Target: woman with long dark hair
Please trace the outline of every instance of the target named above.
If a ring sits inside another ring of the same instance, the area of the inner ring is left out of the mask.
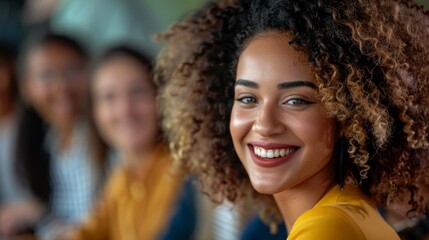
[[[152,62],[149,57],[129,47],[119,46],[109,49],[96,60],[93,67],[93,74],[89,84],[88,93],[92,132],[93,146],[98,146],[94,152],[98,158],[105,158],[109,150],[115,150],[120,160],[116,169],[112,174],[94,211],[88,220],[73,233],[71,239],[93,240],[104,239],[192,239],[196,223],[195,195],[192,187],[189,182],[185,182],[182,173],[174,168],[172,159],[163,139],[159,126],[159,119],[156,102],[157,89],[152,80]]]
[[[16,145],[15,146],[17,131],[17,121],[19,112],[18,110],[20,103],[18,93],[15,65],[15,52],[1,44],[0,49],[0,237],[8,237],[22,232],[28,230],[26,222],[22,222],[18,226],[14,226],[13,216],[17,213],[24,213],[28,216],[35,216],[40,215],[40,207],[36,204],[32,204],[27,201],[28,193],[17,177],[15,169],[15,159],[14,157]]]
[[[22,94],[24,106],[18,122],[18,130],[16,154],[16,161],[18,173],[23,183],[27,186],[35,201],[42,206],[44,214],[37,220],[36,231],[39,237],[51,239],[64,227],[70,224],[78,222],[84,218],[92,205],[100,179],[103,163],[97,163],[90,158],[87,127],[83,117],[83,97],[86,78],[86,70],[87,56],[80,44],[70,37],[49,32],[32,34],[22,49],[20,57],[20,87]]]

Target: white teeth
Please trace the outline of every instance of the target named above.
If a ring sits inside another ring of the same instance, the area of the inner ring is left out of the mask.
[[[274,152],[274,157],[279,157],[280,155],[280,150],[278,149],[277,148]]]
[[[267,158],[273,158],[274,156],[274,152],[271,148],[270,150],[267,150]]]
[[[296,150],[292,148],[282,149],[269,149],[267,150],[263,148],[254,146],[253,148],[255,155],[265,158],[272,158],[283,157],[292,153]]]
[[[260,148],[260,155],[259,156],[263,157],[267,157],[267,150]]]

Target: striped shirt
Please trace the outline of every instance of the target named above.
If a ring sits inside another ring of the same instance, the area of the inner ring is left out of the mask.
[[[46,146],[51,156],[50,165],[50,171],[52,182],[52,192],[48,215],[38,226],[37,235],[43,239],[48,239],[51,232],[56,230],[53,223],[59,221],[63,224],[73,224],[81,221],[86,217],[90,210],[96,197],[100,176],[94,162],[90,157],[88,143],[88,136],[86,127],[81,124],[76,127],[71,141],[70,148],[64,151],[58,151],[58,147],[56,139],[52,131],[48,133],[46,140]]]

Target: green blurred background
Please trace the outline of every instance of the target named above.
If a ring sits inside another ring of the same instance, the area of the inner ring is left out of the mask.
[[[147,5],[149,7],[156,13],[156,16],[163,16],[159,20],[163,28],[171,23],[190,10],[194,9],[198,6],[204,4],[208,0],[180,0],[176,1],[168,0],[160,0],[144,1]],[[423,5],[429,10],[429,0],[417,0],[416,3]]]
[[[168,27],[208,1],[209,0],[0,0],[0,41],[14,49],[17,49],[21,41],[29,31],[36,28],[48,26],[56,31],[66,33],[76,37],[86,44],[91,51],[96,52],[116,43],[124,43],[132,45],[154,55],[159,50],[160,46],[151,40],[153,34],[165,31]],[[417,3],[422,4],[429,10],[429,0],[417,0]]]

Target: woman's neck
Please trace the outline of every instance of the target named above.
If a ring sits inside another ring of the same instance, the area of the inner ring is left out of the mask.
[[[335,184],[333,177],[329,175],[324,176],[319,176],[316,178],[311,178],[301,183],[297,186],[279,193],[274,194],[274,198],[279,208],[286,226],[287,230],[290,231],[292,227],[298,218],[304,213],[314,207],[317,203]]]
[[[56,138],[58,142],[58,144],[57,142],[60,151],[64,151],[70,148],[73,135],[73,131],[74,127],[72,126],[67,126],[54,126],[54,133],[56,134]]]
[[[122,154],[123,156],[124,164],[133,176],[139,178],[143,175],[144,175],[145,170],[156,153],[156,147],[154,144],[154,146],[132,150],[127,151]]]

